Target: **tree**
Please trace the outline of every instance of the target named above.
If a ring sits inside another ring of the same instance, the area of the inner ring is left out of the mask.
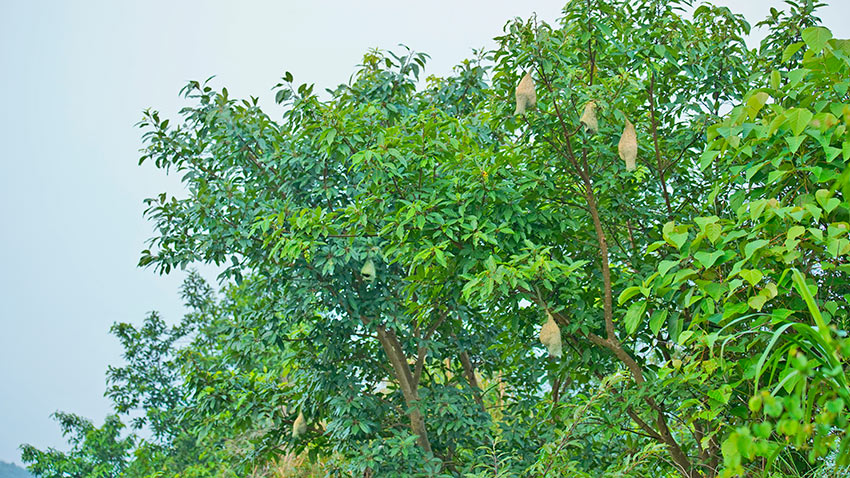
[[[518,18],[507,23],[495,49],[460,64],[452,77],[420,80],[427,54],[370,51],[349,83],[328,91],[326,100],[285,73],[275,98],[287,108],[278,121],[263,113],[256,98],[237,100],[206,82],[190,82],[181,92],[191,103],[174,122],[149,109],[143,118],[144,161],[181,175],[188,192],[182,199],[162,194],[146,201],[157,232],[139,262],[164,273],[199,262],[225,265],[221,300],[201,281],[188,281],[190,316],[173,330],[152,315],[143,327],[117,326],[130,365],[111,369],[111,395],[123,412],[140,405],[162,448],[142,447],[134,464],[176,475],[190,468],[198,475],[232,472],[240,459],[246,474],[291,452],[320,462],[330,476],[672,476],[695,477],[822,473],[847,461],[847,272],[850,159],[848,78],[850,48],[818,25],[812,1],[770,15],[768,36],[757,52],[747,50],[742,39],[750,25],[727,9],[702,4],[689,19],[681,15],[685,1],[572,0],[558,26]],[[514,115],[514,88],[527,72],[536,82],[537,108]],[[558,327],[564,353],[551,359],[537,340],[541,325],[551,315]],[[618,157],[618,143],[628,123],[636,128],[638,158],[634,170]],[[179,460],[178,437],[196,437],[214,458]],[[579,119],[592,101],[599,128],[586,128]],[[306,433],[291,433],[297,416],[307,420]]]
[[[234,464],[229,454],[219,451],[225,440],[220,436],[198,437],[195,431],[201,424],[202,416],[196,412],[197,402],[186,380],[188,368],[194,366],[194,361],[189,357],[203,355],[213,359],[219,356],[219,350],[215,344],[219,322],[227,317],[215,292],[196,271],[190,271],[182,285],[181,294],[188,312],[180,323],[169,327],[157,312],[151,312],[139,327],[126,323],[115,323],[110,332],[117,337],[123,346],[125,364],[120,367],[110,366],[107,372],[107,395],[112,401],[115,412],[132,418],[133,429],[150,431],[151,437],[140,441],[133,453],[133,460],[123,476],[131,477],[164,476],[198,477],[211,476],[233,476]],[[237,436],[227,436],[235,441]]]
[[[22,445],[22,461],[27,464],[28,471],[41,478],[109,478],[121,476],[128,463],[128,451],[133,448],[135,440],[133,436],[121,438],[120,434],[124,426],[115,414],[107,416],[102,427],[98,428],[86,419],[70,413],[58,412],[52,415],[60,425],[63,435],[67,437],[72,449],[67,453],[52,449],[41,451],[29,445]]]
[[[341,452],[349,466],[389,475],[405,468],[455,472],[476,462],[474,451],[498,433],[508,449],[526,458],[553,437],[561,417],[561,397],[592,387],[622,366],[631,378],[616,388],[615,425],[631,428],[665,446],[674,465],[686,476],[702,475],[720,455],[714,442],[703,461],[692,453],[695,443],[669,425],[683,396],[653,387],[652,362],[673,352],[669,338],[636,329],[646,308],[619,309],[612,298],[638,275],[649,275],[657,260],[642,253],[661,236],[660,226],[672,219],[692,219],[711,177],[695,169],[707,125],[716,119],[722,104],[742,97],[751,59],[740,38],[749,26],[725,9],[701,6],[692,22],[678,15],[675,2],[618,2],[569,2],[560,29],[533,21],[511,21],[492,56],[492,87],[485,82],[485,57],[463,64],[454,79],[432,79],[422,92],[414,88],[426,56],[369,53],[352,83],[331,91],[331,100],[321,101],[306,84],[296,88],[286,74],[277,98],[289,106],[279,124],[262,113],[256,100],[236,101],[204,84],[191,82],[183,92],[198,105],[184,109],[184,122],[173,128],[151,110],[142,124],[148,145],[142,160],[183,173],[189,198],[153,198],[148,212],[160,232],[140,262],[164,272],[197,260],[231,264],[226,272],[254,297],[269,335],[291,340],[287,384],[297,405],[313,423],[328,421],[323,434],[317,425],[307,441],[318,450]],[[544,309],[555,316],[573,353],[559,363],[546,363],[532,344]],[[641,133],[641,167],[632,175],[618,163],[612,146],[627,118],[637,125]],[[539,111],[524,117],[512,117],[511,95],[520,70],[532,70],[538,83]],[[599,135],[586,134],[576,126],[581,106],[592,99],[601,107]],[[509,402],[495,422],[477,374],[510,390],[497,399]],[[392,446],[377,447],[394,436],[400,447],[414,439],[417,445],[400,463]],[[367,283],[358,272],[368,259],[377,265],[377,281]],[[688,318],[676,309],[669,314],[673,338]],[[387,381],[395,393],[385,396],[375,391]],[[399,414],[404,414],[410,431],[398,428]],[[543,405],[545,392],[554,406]]]
[[[219,321],[228,319],[223,302],[196,271],[188,274],[181,291],[188,313],[178,325],[170,326],[155,312],[150,313],[139,327],[128,323],[115,323],[110,330],[124,346],[124,365],[108,367],[106,395],[112,400],[114,415],[108,416],[103,428],[96,428],[86,419],[73,414],[57,413],[56,417],[72,448],[68,454],[51,449],[41,451],[29,445],[23,445],[23,459],[37,476],[54,477],[176,477],[236,476],[234,471],[242,457],[237,453],[226,452],[224,448],[241,446],[238,434],[215,434],[199,438],[195,432],[204,417],[186,381],[187,370],[196,364],[190,357],[203,356],[209,361],[222,360],[220,349],[216,346]],[[129,419],[133,432],[124,437],[122,418]]]

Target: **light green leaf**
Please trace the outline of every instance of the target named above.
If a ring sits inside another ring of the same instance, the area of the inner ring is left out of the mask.
[[[719,238],[722,231],[722,225],[715,223],[706,225],[705,232],[706,237],[714,244],[716,243]]]
[[[434,251],[435,253],[435,257],[437,261],[441,266],[446,267],[447,265],[445,254],[441,249],[435,247]]]
[[[816,199],[826,213],[829,213],[836,208],[840,204],[840,200],[833,197],[830,191],[825,189],[819,189],[815,194]]]
[[[747,108],[747,113],[750,119],[755,119],[755,118],[770,97],[768,93],[764,92],[757,92],[750,97],[746,102]]]
[[[769,243],[767,240],[762,239],[758,240],[752,241],[746,244],[744,248],[745,255],[745,259],[749,259],[755,252],[757,250],[765,246]]]
[[[660,262],[658,268],[658,272],[662,275],[666,275],[671,268],[679,264],[680,260],[665,260]]]
[[[810,213],[816,222],[820,222],[822,216],[823,210],[817,206],[813,204],[805,204],[804,209]]]
[[[801,134],[809,124],[813,117],[812,112],[804,108],[794,108],[786,112],[787,123],[788,123],[792,130],[794,135],[797,136]]]
[[[754,286],[763,278],[763,274],[761,271],[757,270],[744,269],[739,272],[739,276],[743,278],[753,286]]]
[[[750,203],[750,216],[751,220],[755,221],[759,218],[767,205],[767,201],[764,199],[760,199]]]
[[[784,63],[786,62],[804,46],[804,42],[797,42],[786,46],[783,52],[781,61]]]
[[[850,248],[850,241],[844,238],[836,238],[832,237],[827,239],[827,250],[833,257],[837,258],[842,255],[846,254]]]
[[[681,283],[685,279],[691,276],[696,275],[696,270],[689,268],[680,270],[675,274],[674,279],[674,283]]]
[[[694,256],[695,260],[699,262],[702,267],[707,269],[713,266],[718,259],[724,255],[724,250],[719,250],[710,253],[703,251],[697,252]]]
[[[664,225],[661,231],[665,241],[672,246],[676,247],[676,249],[681,249],[682,247],[688,239],[688,232],[685,226],[677,226],[672,220]]]
[[[796,238],[805,232],[805,228],[802,226],[797,225],[790,228],[789,228],[786,234],[787,238],[787,239],[792,240],[796,239]]]
[[[767,297],[761,295],[757,295],[749,298],[747,304],[752,308],[757,311],[761,311],[767,300]]]
[[[810,49],[816,53],[819,53],[824,47],[831,38],[832,40],[832,34],[829,29],[822,27],[810,27],[803,30],[802,35],[803,40]]]
[[[800,69],[793,70],[787,73],[789,81],[789,83],[785,88],[792,88],[805,78],[812,70],[805,68],[798,68]]]
[[[827,161],[831,162],[841,154],[842,154],[842,149],[830,146],[824,146],[823,150]]]
[[[768,173],[767,183],[771,184],[776,182],[776,181],[781,179],[791,171],[788,170],[775,170]]]
[[[702,153],[700,160],[700,169],[705,170],[713,161],[719,154],[719,151],[711,150],[707,150]]]
[[[671,243],[673,245],[679,250],[684,245],[688,238],[688,232],[674,232],[669,234],[667,238]]]
[[[621,292],[618,298],[618,305],[622,305],[623,303],[639,293],[641,288],[637,286],[633,286],[625,289]]]
[[[774,70],[771,72],[770,79],[770,85],[772,89],[777,90],[780,88],[781,82],[781,76],[779,72],[780,71]]]

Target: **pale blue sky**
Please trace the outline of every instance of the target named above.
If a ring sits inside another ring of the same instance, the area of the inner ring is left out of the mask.
[[[232,97],[258,96],[274,112],[271,88],[288,69],[298,82],[316,83],[318,91],[347,80],[364,52],[371,47],[390,49],[401,43],[433,56],[426,73],[445,75],[474,48],[486,47],[508,19],[536,11],[542,20],[555,21],[563,2],[536,0],[498,0],[406,2],[397,0],[341,1],[147,1],[143,2],[2,0],[0,4],[0,93],[4,96],[0,119],[0,441],[0,460],[20,464],[18,444],[26,442],[41,448],[66,446],[49,414],[57,410],[79,413],[100,423],[110,407],[104,396],[106,365],[120,363],[120,346],[107,332],[113,321],[141,321],[148,310],[158,309],[171,321],[182,314],[177,292],[183,273],[162,277],[134,266],[152,228],[142,217],[143,199],[165,190],[176,191],[179,184],[148,165],[137,167],[140,131],[133,127],[144,108],[151,106],[172,117],[181,105],[177,93],[187,80],[217,75],[216,86],[227,86]],[[848,0],[835,0],[820,15],[838,37],[850,37]],[[781,2],[765,0],[717,1],[745,14],[752,24]]]

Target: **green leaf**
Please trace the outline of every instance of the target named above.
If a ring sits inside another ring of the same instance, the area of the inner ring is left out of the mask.
[[[809,203],[804,205],[804,209],[810,213],[816,222],[820,222],[822,216],[823,210],[817,206],[813,204]]]
[[[719,154],[719,151],[711,150],[706,150],[701,154],[700,159],[700,169],[705,170],[713,161]]]
[[[715,223],[706,225],[705,232],[706,237],[710,240],[712,244],[715,244],[719,238],[722,232],[722,225]]]
[[[761,215],[765,208],[767,204],[767,200],[763,199],[759,199],[750,203],[750,216],[751,220],[756,221]]]
[[[688,238],[688,232],[671,232],[666,238],[670,244],[676,247],[676,249],[680,249],[684,245]]]
[[[665,323],[668,313],[667,309],[659,309],[654,311],[650,319],[649,325],[651,331],[653,335],[657,335],[659,332],[663,324]]]
[[[647,306],[646,300],[641,300],[632,304],[627,311],[624,317],[624,323],[627,334],[631,335],[636,331],[645,313]]]
[[[674,283],[678,284],[688,277],[696,275],[696,271],[690,267],[686,269],[678,270],[674,277]]]
[[[791,171],[787,170],[775,170],[768,173],[767,183],[772,184],[780,180]]]
[[[820,52],[832,37],[832,33],[827,28],[821,27],[810,27],[803,30],[802,35],[803,40],[810,49],[816,53]]]
[[[785,63],[792,57],[804,46],[804,42],[798,42],[787,45],[783,51],[781,62]]]
[[[831,237],[827,239],[827,251],[835,258],[845,254],[850,248],[850,241],[844,238],[837,238]]]
[[[703,251],[697,252],[694,256],[695,260],[700,263],[703,268],[707,269],[713,266],[718,259],[723,256],[725,251],[721,250],[718,250],[710,253]]]
[[[621,305],[632,297],[640,293],[641,288],[637,286],[633,286],[625,289],[621,292],[618,298],[618,305]]]
[[[816,199],[826,213],[829,213],[836,208],[840,204],[840,200],[833,197],[830,191],[826,189],[819,189],[815,194]]]
[[[755,252],[757,250],[767,245],[769,241],[762,239],[758,240],[752,241],[744,245],[745,259],[749,259]]]
[[[787,122],[791,128],[795,137],[801,134],[809,124],[813,117],[812,112],[804,108],[793,108],[786,113]]]
[[[446,257],[444,252],[438,248],[435,248],[434,251],[436,260],[441,266],[446,267],[447,265]]]
[[[805,277],[798,269],[791,269],[793,283],[795,288],[804,300],[814,321],[818,328],[818,332],[823,336],[823,339],[829,343],[831,340],[830,332],[816,303],[813,296],[806,283]]]
[[[831,162],[840,155],[842,154],[842,149],[830,146],[824,146],[823,150],[825,154],[827,162]]]
[[[754,119],[764,106],[767,101],[770,97],[768,93],[764,92],[757,92],[750,97],[746,102],[747,108],[747,113],[750,119]]]
[[[668,317],[668,333],[670,337],[673,341],[678,341],[678,338],[682,330],[683,325],[683,321],[681,317],[678,317],[671,314]]]
[[[326,143],[330,146],[332,144],[336,136],[337,132],[335,129],[331,129],[327,131],[327,135],[325,139]]]
[[[797,136],[793,136],[785,137],[784,139],[788,145],[789,149],[792,153],[796,153],[802,143],[806,139],[806,135],[799,135]]]
[[[665,260],[660,262],[658,268],[658,272],[662,275],[666,275],[669,271],[672,268],[679,264],[680,260]]]
[[[770,78],[770,85],[772,89],[777,90],[780,88],[781,82],[781,76],[779,71],[775,70],[774,69],[771,73]]]
[[[732,391],[730,385],[724,385],[719,388],[714,390],[710,390],[706,392],[707,396],[712,399],[723,404],[728,403],[731,396]]]
[[[742,269],[739,273],[739,275],[753,286],[759,283],[763,277],[763,273],[758,270]]]
[[[752,308],[760,312],[767,300],[767,297],[760,295],[749,297],[748,301],[748,305]]]
[[[811,73],[811,70],[806,68],[798,68],[800,69],[793,70],[787,73],[789,81],[788,85],[786,85],[786,89],[792,89],[810,73]]]
[[[647,248],[647,252],[650,253],[655,251],[662,247],[666,244],[666,241],[660,240],[662,241],[656,241],[650,244]]]

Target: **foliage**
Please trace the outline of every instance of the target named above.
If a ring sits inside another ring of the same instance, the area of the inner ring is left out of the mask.
[[[22,459],[31,473],[37,477],[50,478],[66,477],[73,478],[108,478],[121,476],[128,463],[127,452],[134,447],[134,437],[120,438],[120,432],[125,427],[116,415],[107,416],[102,427],[98,428],[86,419],[70,413],[56,412],[52,416],[59,424],[72,449],[67,453],[50,448],[44,452],[29,445],[22,445]]]
[[[146,200],[157,233],[139,263],[165,273],[200,261],[224,266],[222,297],[192,274],[182,292],[191,313],[171,328],[153,313],[140,328],[121,323],[112,329],[125,346],[127,365],[109,369],[109,395],[122,415],[141,407],[132,424],[154,434],[137,448],[127,476],[274,475],[274,464],[305,460],[302,470],[351,477],[682,476],[825,474],[847,461],[847,287],[850,102],[847,97],[850,47],[818,24],[810,1],[761,22],[771,30],[758,51],[747,51],[742,38],[751,28],[742,17],[706,3],[683,17],[684,1],[572,0],[557,26],[518,18],[507,23],[495,49],[460,64],[452,77],[420,79],[428,55],[370,51],[350,81],[320,96],[285,73],[275,98],[287,108],[279,120],[264,114],[257,99],[239,100],[205,82],[191,82],[181,91],[190,103],[174,123],[149,109],[141,123],[145,147],[141,161],[182,176],[187,194]],[[638,167],[629,172],[617,155],[617,142],[628,120],[638,129]],[[549,358],[537,337],[548,311],[562,334],[563,357]],[[527,71],[536,81],[536,108],[514,116],[514,88]],[[599,131],[585,130],[578,119],[589,100],[597,104]],[[308,421],[305,435],[290,431],[299,413]]]
[[[850,42],[835,40],[826,28],[812,26],[801,31],[802,42],[788,45],[783,62],[804,50],[797,69],[771,71],[769,84],[754,90],[721,122],[711,128],[702,167],[722,170],[712,197],[715,216],[698,218],[692,229],[696,236],[668,260],[667,271],[655,280],[658,295],[686,297],[694,318],[684,343],[692,343],[692,356],[685,368],[692,379],[705,372],[724,375],[721,387],[713,391],[725,403],[748,404],[749,412],[741,413],[725,424],[735,429],[722,444],[728,474],[744,472],[744,461],[761,458],[781,468],[808,469],[811,463],[830,458],[846,466],[848,441],[844,439],[848,424],[845,407],[850,396],[844,365],[850,345],[846,340],[848,284],[848,217],[850,138],[846,133],[850,112],[847,102]],[[688,404],[698,416],[718,407],[705,402]]]

